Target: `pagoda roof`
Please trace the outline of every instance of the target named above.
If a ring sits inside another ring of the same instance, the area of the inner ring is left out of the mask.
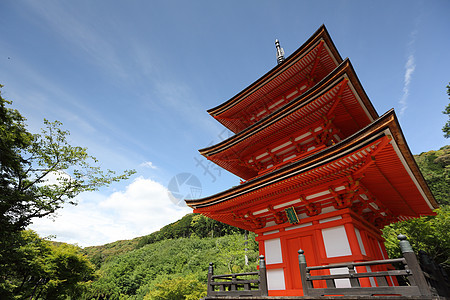
[[[236,133],[244,129],[249,126],[249,121],[248,116],[250,111],[266,106],[266,115],[282,106],[273,102],[278,97],[282,99],[277,103],[282,103],[289,102],[289,96],[283,96],[283,94],[289,91],[290,95],[295,95],[302,88],[310,88],[309,84],[303,85],[303,82],[310,80],[315,77],[319,80],[324,77],[343,61],[326,29],[323,24],[301,47],[288,57],[280,64],[276,66],[260,78],[232,98],[214,108],[208,110],[208,113],[233,132]],[[267,108],[272,102],[275,108]]]
[[[337,183],[342,184],[342,179],[360,183],[371,197],[377,201],[379,207],[384,206],[383,214],[386,210],[396,220],[433,214],[432,210],[438,206],[417,165],[404,137],[393,109],[354,134],[338,143],[312,155],[217,194],[200,199],[192,200],[186,200],[187,205],[194,208],[194,212],[201,213],[216,220],[242,228],[254,230],[253,225],[239,220],[239,213],[243,213],[240,218],[252,218],[275,207],[283,208],[286,204],[280,203],[287,200],[300,206],[308,205],[308,195],[314,191],[320,190],[320,187],[333,193],[338,190],[331,187]],[[301,194],[307,195],[302,200]]]
[[[293,147],[294,140],[303,141],[299,136],[305,136],[304,140],[312,137],[310,132],[318,129],[324,121],[324,116],[332,119],[333,124],[345,137],[349,136],[378,118],[378,114],[366,94],[349,60],[347,58],[335,69],[312,88],[292,101],[287,105],[233,136],[215,145],[199,150],[201,154],[221,167],[242,178],[247,180],[258,175],[258,171],[248,164],[244,159],[248,160],[250,155],[257,156],[262,151],[266,152],[269,145],[274,148]],[[288,161],[298,160],[301,156]],[[313,152],[305,152],[312,155]]]

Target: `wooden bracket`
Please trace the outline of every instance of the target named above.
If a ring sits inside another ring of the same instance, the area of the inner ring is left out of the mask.
[[[273,207],[274,206],[269,205],[267,208],[272,214],[275,219],[275,223],[278,224],[283,224],[285,221],[282,213],[281,212],[277,212]]]
[[[316,203],[308,201],[305,196],[306,195],[301,195],[300,198],[301,201],[305,203],[306,214],[311,217],[311,216],[315,216],[320,214],[322,210],[320,203]]]

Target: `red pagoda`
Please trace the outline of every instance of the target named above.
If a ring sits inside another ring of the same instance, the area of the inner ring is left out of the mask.
[[[303,248],[310,266],[342,262],[375,260],[387,258],[380,229],[389,223],[430,214],[438,206],[422,176],[407,145],[393,110],[379,116],[364,91],[349,60],[341,58],[325,27],[321,26],[317,32],[296,51],[285,59],[279,55],[279,64],[230,100],[207,112],[236,135],[213,146],[200,150],[201,155],[243,179],[240,185],[211,196],[186,202],[195,212],[230,225],[256,232],[261,255],[266,256],[269,296],[290,296],[303,295],[296,251]],[[368,280],[366,285],[377,285]]]

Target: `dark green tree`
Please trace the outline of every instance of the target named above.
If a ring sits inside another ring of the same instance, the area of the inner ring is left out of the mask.
[[[441,205],[450,205],[450,145],[447,145],[436,151],[432,150],[427,152],[424,152],[419,155],[415,155],[415,159],[424,177],[436,200]]]
[[[29,225],[32,219],[46,216],[52,214],[65,203],[76,204],[74,198],[82,192],[96,190],[103,186],[129,177],[135,171],[125,171],[122,175],[117,175],[111,170],[104,171],[97,165],[98,161],[95,157],[89,155],[86,148],[70,145],[67,139],[69,132],[62,129],[60,121],[51,122],[44,120],[45,127],[40,134],[32,134],[27,131],[24,117],[16,110],[8,107],[12,102],[3,99],[0,92],[0,215],[0,226],[9,230],[20,230]]]
[[[442,112],[445,114],[449,117],[449,120],[447,121],[442,129],[446,138],[450,138],[450,102],[446,107],[444,111]],[[447,93],[450,98],[450,83],[448,84],[446,88],[447,88]]]
[[[22,245],[21,230],[31,223],[34,218],[41,218],[52,214],[66,203],[76,204],[75,197],[82,192],[96,190],[113,182],[128,178],[135,171],[126,171],[119,175],[110,170],[105,171],[100,168],[96,158],[88,154],[86,148],[69,145],[68,138],[69,132],[62,129],[59,121],[51,122],[44,120],[45,127],[40,134],[32,134],[26,129],[25,119],[17,110],[10,107],[12,102],[3,98],[0,89],[0,238],[0,299],[8,299],[13,277],[5,275],[22,257],[19,252]]]
[[[177,277],[165,280],[159,283],[155,283],[151,290],[144,298],[144,300],[196,300],[206,296],[206,286],[193,276],[184,277]]]
[[[395,223],[385,227],[383,230],[383,235],[387,252],[391,258],[402,257],[397,238],[398,234],[406,234],[416,254],[421,250],[426,252],[434,261],[442,265],[446,271],[450,273],[450,206],[444,206],[436,210],[437,216],[426,216],[412,220]]]
[[[81,295],[84,290],[84,284],[95,278],[94,274],[95,269],[91,262],[85,256],[81,254],[81,249],[75,246],[62,243],[56,244],[41,238],[34,232],[30,230],[26,230],[17,234],[16,239],[17,247],[14,252],[13,263],[6,266],[2,275],[4,280],[0,285],[0,299],[67,299],[68,295],[74,299]]]

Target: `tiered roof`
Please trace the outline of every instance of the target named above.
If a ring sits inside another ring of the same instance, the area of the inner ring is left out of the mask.
[[[342,141],[305,158],[218,194],[201,199],[185,201],[194,211],[225,223],[250,230],[264,227],[267,222],[276,221],[282,211],[289,206],[295,206],[298,212],[312,216],[329,207],[340,208],[352,208],[359,212],[369,220],[376,221],[380,227],[386,222],[406,219],[423,215],[432,214],[432,210],[438,206],[421,174],[407,145],[393,109],[368,126]],[[244,211],[243,216],[236,215],[235,211]]]
[[[204,149],[199,150],[202,155],[227,170],[238,176],[247,180],[284,164],[289,163],[316,152],[339,141],[371,123],[378,115],[361,86],[348,59],[308,91],[297,97],[280,109],[228,139],[220,143]]]
[[[208,110],[208,113],[233,132],[237,133],[241,131],[282,107],[306,91],[327,75],[340,64],[342,60],[325,27],[321,26],[312,37],[282,63],[278,65],[241,92],[229,100],[218,106],[212,109]]]
[[[286,215],[282,213],[285,208],[293,206],[297,213],[312,217],[324,212],[339,209],[346,209],[361,216],[370,223],[380,227],[390,222],[430,214],[437,205],[407,145],[393,109],[380,118],[361,85],[349,60],[342,60],[323,25],[308,41],[282,63],[270,71],[230,100],[208,111],[216,119],[236,134],[229,139],[199,151],[208,159],[247,181],[226,191],[205,198],[185,201],[197,212],[222,222],[253,231],[265,227],[270,221],[285,227]]]

